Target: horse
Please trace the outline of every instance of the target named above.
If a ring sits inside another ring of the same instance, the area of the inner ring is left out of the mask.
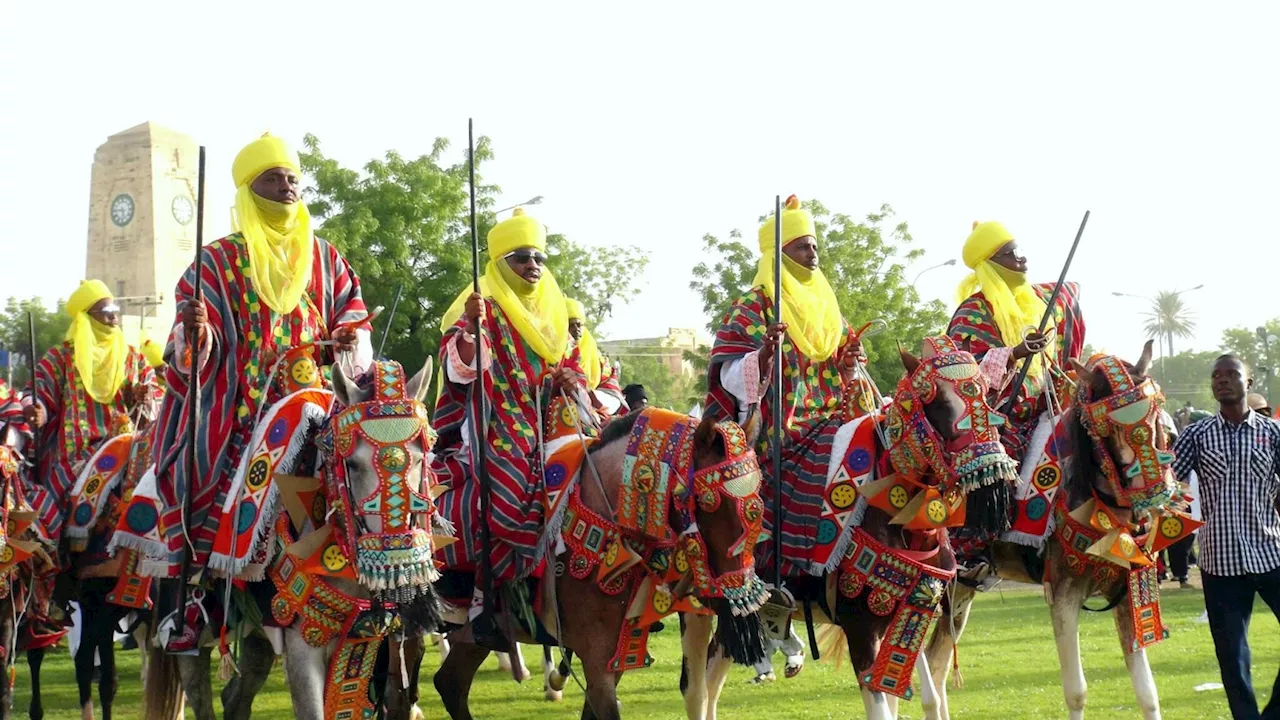
[[[1159,416],[1163,398],[1157,384],[1146,376],[1152,357],[1152,343],[1148,340],[1137,363],[1132,366],[1113,356],[1103,356],[1088,367],[1072,360],[1078,380],[1076,406],[1063,414],[1030,478],[1038,485],[1057,494],[1042,556],[1034,556],[1044,567],[1029,567],[1025,546],[1003,541],[993,543],[992,553],[999,576],[1032,583],[1045,583],[1058,652],[1065,702],[1072,720],[1083,719],[1087,690],[1081,662],[1078,632],[1079,613],[1088,598],[1101,593],[1113,610],[1125,662],[1144,719],[1155,720],[1161,716],[1157,691],[1144,647],[1167,635],[1160,621],[1154,560],[1159,551],[1197,526],[1179,507],[1176,483],[1169,470],[1168,437]],[[966,626],[976,589],[957,584],[925,651],[939,691],[943,718],[947,716],[946,681],[954,648]]]
[[[988,405],[986,382],[972,355],[945,337],[925,338],[922,358],[900,351],[906,373],[892,399],[878,411],[845,422],[836,436],[819,526],[831,521],[831,531],[818,535],[810,558],[809,573],[788,578],[787,585],[799,604],[791,618],[810,626],[810,650],[817,651],[814,623],[829,625],[845,639],[868,719],[885,720],[896,716],[898,699],[914,697],[910,682],[913,670],[920,674],[922,710],[927,718],[936,718],[939,709],[921,645],[948,583],[954,577],[955,559],[948,542],[947,530],[980,513],[997,493],[1007,493],[1016,467],[998,440],[997,429],[1005,420]],[[729,665],[722,648],[711,642],[710,619],[688,616],[683,623],[686,713],[691,720],[714,720]],[[786,615],[770,626],[786,632]]]
[[[555,470],[558,454],[548,459],[548,481],[569,498],[562,525],[548,547],[557,548],[547,560],[547,571],[538,588],[543,603],[537,619],[567,657],[578,654],[584,671],[586,695],[582,718],[619,720],[617,685],[623,671],[649,664],[644,647],[652,620],[668,613],[684,600],[688,608],[714,613],[721,619],[719,637],[735,661],[748,665],[763,656],[763,635],[757,611],[769,590],[755,574],[752,547],[760,532],[763,509],[759,494],[759,467],[751,448],[758,425],[744,429],[731,421],[697,420],[669,411],[649,409],[611,421],[577,463]],[[451,719],[470,720],[469,693],[475,674],[491,650],[474,643],[470,621],[450,635],[451,648],[432,681]],[[660,471],[671,480],[667,492],[647,491],[650,535],[634,531],[635,524],[623,518],[634,495],[626,495],[628,482],[647,475],[653,461],[628,454],[665,426],[665,441],[684,459]],[[537,638],[506,611],[498,624],[519,643],[546,644],[547,638]],[[622,567],[617,560],[628,555],[639,562]],[[553,402],[546,415],[558,416]],[[544,673],[551,658],[545,653]]]

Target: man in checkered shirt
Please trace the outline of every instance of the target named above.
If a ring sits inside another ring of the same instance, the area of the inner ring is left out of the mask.
[[[1280,480],[1280,425],[1248,408],[1245,400],[1252,383],[1246,364],[1234,355],[1224,355],[1215,362],[1212,373],[1212,390],[1221,407],[1217,415],[1189,425],[1174,446],[1174,472],[1184,482],[1193,470],[1198,476],[1204,526],[1199,532],[1200,560],[1206,607],[1225,691],[1234,720],[1280,720],[1280,675],[1275,682],[1269,703],[1260,716],[1253,689],[1247,631],[1255,598],[1259,594],[1280,620],[1280,516],[1276,506]]]

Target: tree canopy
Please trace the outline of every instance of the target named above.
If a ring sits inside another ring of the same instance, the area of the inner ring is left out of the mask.
[[[402,297],[390,327],[384,355],[400,362],[412,372],[438,351],[441,318],[460,292],[470,285],[472,266],[469,217],[468,170],[464,151],[455,163],[445,159],[449,141],[438,137],[429,153],[410,160],[393,151],[366,163],[360,171],[347,168],[323,153],[319,138],[307,134],[301,156],[303,170],[315,180],[306,192],[309,208],[319,225],[317,232],[336,246],[360,276],[365,303],[371,308],[382,305],[389,314],[398,291]],[[648,260],[634,247],[610,248],[607,254],[554,233],[548,236],[548,265],[567,296],[581,300],[593,327],[604,321],[618,304],[631,300],[638,291],[637,282]],[[484,237],[496,221],[493,210],[498,186],[484,183],[481,172],[493,155],[490,138],[480,137],[476,146],[477,230],[480,240],[482,269],[488,258],[483,255]],[[388,322],[386,315],[375,323],[374,345],[379,342]]]
[[[1143,314],[1146,320],[1144,328],[1147,337],[1155,339],[1166,348],[1169,356],[1174,354],[1173,338],[1185,339],[1193,336],[1196,324],[1193,313],[1183,301],[1180,292],[1162,291],[1152,301],[1151,308]]]
[[[845,320],[856,328],[876,319],[884,320],[888,329],[864,343],[872,376],[884,393],[891,391],[903,373],[897,346],[919,353],[923,336],[944,331],[947,316],[940,301],[923,302],[905,276],[907,266],[923,257],[925,251],[911,247],[912,239],[906,222],[893,223],[894,212],[887,203],[858,221],[845,213],[832,213],[816,199],[803,204],[814,216],[819,242],[820,265],[835,293]],[[711,234],[704,235],[703,246],[715,259],[695,266],[691,286],[702,298],[704,311],[712,318],[708,326],[714,333],[732,302],[749,289],[756,272],[759,253],[754,246],[748,246],[739,230],[732,230],[723,239]]]
[[[21,356],[20,367],[15,370],[13,378],[15,386],[25,385],[29,380],[27,356],[29,352],[28,310],[32,313],[35,328],[36,362],[51,348],[63,342],[70,320],[64,311],[65,301],[60,299],[53,310],[46,308],[43,301],[37,297],[25,300],[9,297],[0,316],[0,347],[10,352],[10,362],[15,362],[15,356]]]

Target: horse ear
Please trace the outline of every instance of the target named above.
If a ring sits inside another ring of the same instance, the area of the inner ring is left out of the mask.
[[[917,358],[909,352],[900,348],[900,356],[904,366],[908,374],[914,373],[921,364],[921,360]]]
[[[967,336],[960,340],[958,347],[960,351],[970,354],[972,354],[972,339]]]
[[[695,431],[694,442],[695,451],[706,451],[712,448],[713,444],[719,440],[719,434],[716,430],[716,425],[717,421],[711,415],[704,415]]]
[[[1153,340],[1149,339],[1144,345],[1143,351],[1135,368],[1136,373],[1140,376],[1145,376],[1151,364],[1153,352]]]
[[[1090,370],[1076,358],[1070,358],[1069,361],[1077,376],[1078,383],[1083,386],[1088,387],[1092,385],[1093,375],[1091,370]]]
[[[427,394],[434,368],[434,359],[428,356],[423,366],[416,375],[407,382],[406,389],[410,396],[419,402],[423,402]]]
[[[360,391],[356,383],[345,375],[341,363],[333,363],[332,368],[333,383],[335,398],[342,406],[349,407],[360,402],[359,396]]]
[[[749,414],[745,424],[742,427],[746,437],[748,447],[755,447],[760,436],[764,423],[760,406],[758,404]]]

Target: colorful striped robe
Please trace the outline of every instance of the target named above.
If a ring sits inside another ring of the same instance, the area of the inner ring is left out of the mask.
[[[559,365],[548,363],[525,343],[498,305],[488,298],[484,334],[491,361],[482,377],[488,412],[485,458],[491,485],[489,525],[491,542],[490,558],[495,578],[502,581],[529,576],[540,563],[543,537],[542,474],[538,409],[534,397],[540,394],[545,408],[549,391],[548,373]],[[449,489],[436,501],[440,514],[456,526],[460,541],[443,548],[443,559],[450,568],[471,568],[479,562],[480,487],[473,473],[475,442],[463,447],[463,432],[467,422],[467,403],[476,403],[476,381],[464,385],[448,380],[449,351],[455,336],[466,328],[466,319],[460,319],[442,338],[440,358],[444,381],[431,424],[439,434],[432,465],[438,482]]]
[[[25,422],[20,395],[12,390],[4,380],[0,378],[0,426],[8,425],[13,426],[25,426]],[[0,441],[4,441],[1,436]]]
[[[184,347],[182,315],[186,303],[194,296],[195,267],[189,267],[175,288],[176,318],[166,351],[165,380],[169,388],[159,415],[158,439],[155,448],[157,486],[163,506],[161,524],[166,530],[167,576],[178,575],[183,555],[181,512],[183,494],[188,487],[192,493],[191,514],[186,523],[195,549],[191,574],[206,564],[217,531],[215,507],[221,507],[244,448],[250,438],[259,409],[280,399],[266,386],[276,360],[292,347],[328,338],[337,325],[367,317],[357,275],[335,248],[317,237],[313,244],[312,277],[300,305],[288,315],[278,315],[260,300],[248,281],[248,256],[242,236],[234,234],[204,247],[201,283],[209,330],[199,355],[207,355],[200,368],[199,429],[196,440],[197,477],[189,485],[186,434],[189,357],[179,357],[174,348]],[[333,364],[332,349],[317,350],[316,365]]]
[[[1054,347],[1045,353],[1053,360],[1054,366],[1051,372],[1058,384],[1064,383],[1069,358],[1077,358],[1084,346],[1085,326],[1078,302],[1080,288],[1074,283],[1066,283],[1058,297],[1054,310],[1057,332]],[[957,309],[948,327],[948,335],[959,343],[968,342],[972,353],[981,362],[991,350],[1005,347],[988,302],[980,292],[965,300]],[[1047,408],[1047,401],[1042,392],[1043,387],[1028,377],[1013,411],[1009,430],[1000,434],[1009,455],[1021,462],[1026,454],[1028,443],[1040,416]],[[995,406],[1001,413],[1012,392],[1013,373],[1010,373],[1007,386],[1003,389]],[[1046,303],[1053,290],[1053,284],[1039,284],[1034,288]]]
[[[800,353],[785,335],[783,342],[783,424],[781,481],[783,520],[781,529],[783,573],[788,576],[807,575],[818,531],[829,462],[835,436],[844,419],[840,409],[844,390],[836,360],[851,342],[852,334],[846,323],[845,339],[833,357],[818,363]],[[763,345],[772,303],[758,285],[737,300],[724,318],[711,350],[705,413],[718,419],[738,419],[743,410],[737,398],[721,385],[722,366],[758,351]],[[760,404],[764,425],[756,449],[765,481],[761,494],[765,502],[765,529],[774,537],[772,441],[770,431],[776,388],[768,387]],[[772,538],[757,548],[757,564],[761,567],[772,567]]]
[[[127,345],[125,381],[111,404],[99,403],[90,396],[78,378],[72,344],[68,341],[50,349],[38,364],[36,371],[36,396],[46,411],[46,423],[38,432],[41,460],[34,496],[29,499],[51,540],[58,539],[66,514],[67,496],[74,485],[82,466],[103,443],[120,432],[122,417],[127,417],[130,406],[124,401],[133,385],[152,383],[155,375],[142,353]]]

